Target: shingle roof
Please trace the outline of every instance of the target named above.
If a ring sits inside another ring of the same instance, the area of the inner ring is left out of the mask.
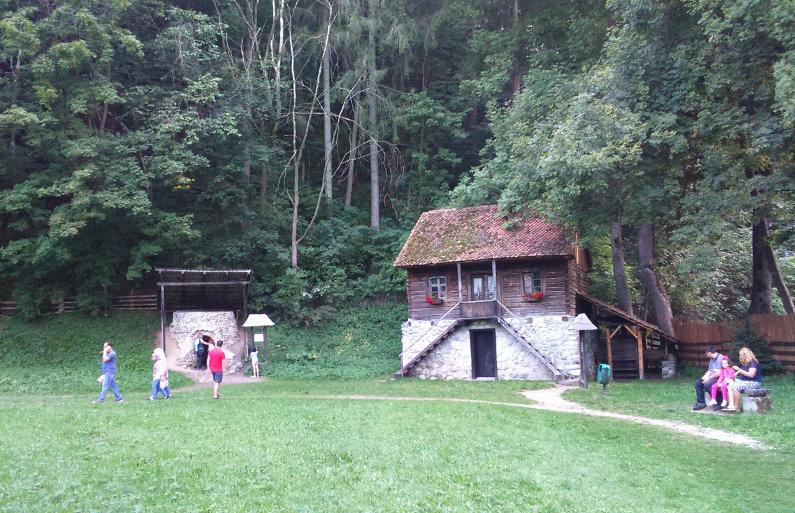
[[[409,267],[460,262],[474,262],[544,256],[565,256],[571,254],[571,243],[564,230],[557,226],[536,218],[525,220],[512,229],[502,228],[505,218],[497,217],[497,205],[452,209],[434,210],[422,213],[393,265],[397,267]]]

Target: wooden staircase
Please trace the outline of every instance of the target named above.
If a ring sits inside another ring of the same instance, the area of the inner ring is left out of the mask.
[[[454,322],[438,335],[424,348],[407,363],[397,372],[394,374],[394,378],[401,378],[417,363],[451,334],[460,326],[461,322],[459,319]]]
[[[498,317],[497,321],[502,327],[525,347],[529,352],[535,356],[553,373],[553,377],[556,381],[560,381],[563,377],[562,372],[528,340],[520,333],[516,330],[502,317]]]

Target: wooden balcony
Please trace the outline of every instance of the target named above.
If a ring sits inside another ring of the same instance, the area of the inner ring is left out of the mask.
[[[461,318],[466,319],[492,318],[498,316],[500,311],[500,306],[496,300],[483,300],[481,301],[465,301],[460,304],[460,308]]]

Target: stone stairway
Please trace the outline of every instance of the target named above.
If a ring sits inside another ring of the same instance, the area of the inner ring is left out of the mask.
[[[457,320],[439,334],[424,348],[407,363],[397,372],[394,374],[394,378],[400,378],[405,377],[406,373],[418,362],[450,335],[458,328],[461,323],[461,320]]]
[[[532,354],[540,360],[542,364],[550,370],[553,374],[554,379],[558,381],[563,378],[563,374],[551,360],[550,360],[539,351],[532,342],[528,340],[519,332],[511,326],[509,322],[502,317],[498,317],[497,321],[500,325],[502,327],[518,341]]]

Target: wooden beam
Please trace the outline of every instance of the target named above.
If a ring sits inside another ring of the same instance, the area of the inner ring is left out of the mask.
[[[223,281],[211,282],[158,282],[157,285],[162,286],[193,286],[216,285],[239,285],[246,286],[251,283],[248,281]]]

